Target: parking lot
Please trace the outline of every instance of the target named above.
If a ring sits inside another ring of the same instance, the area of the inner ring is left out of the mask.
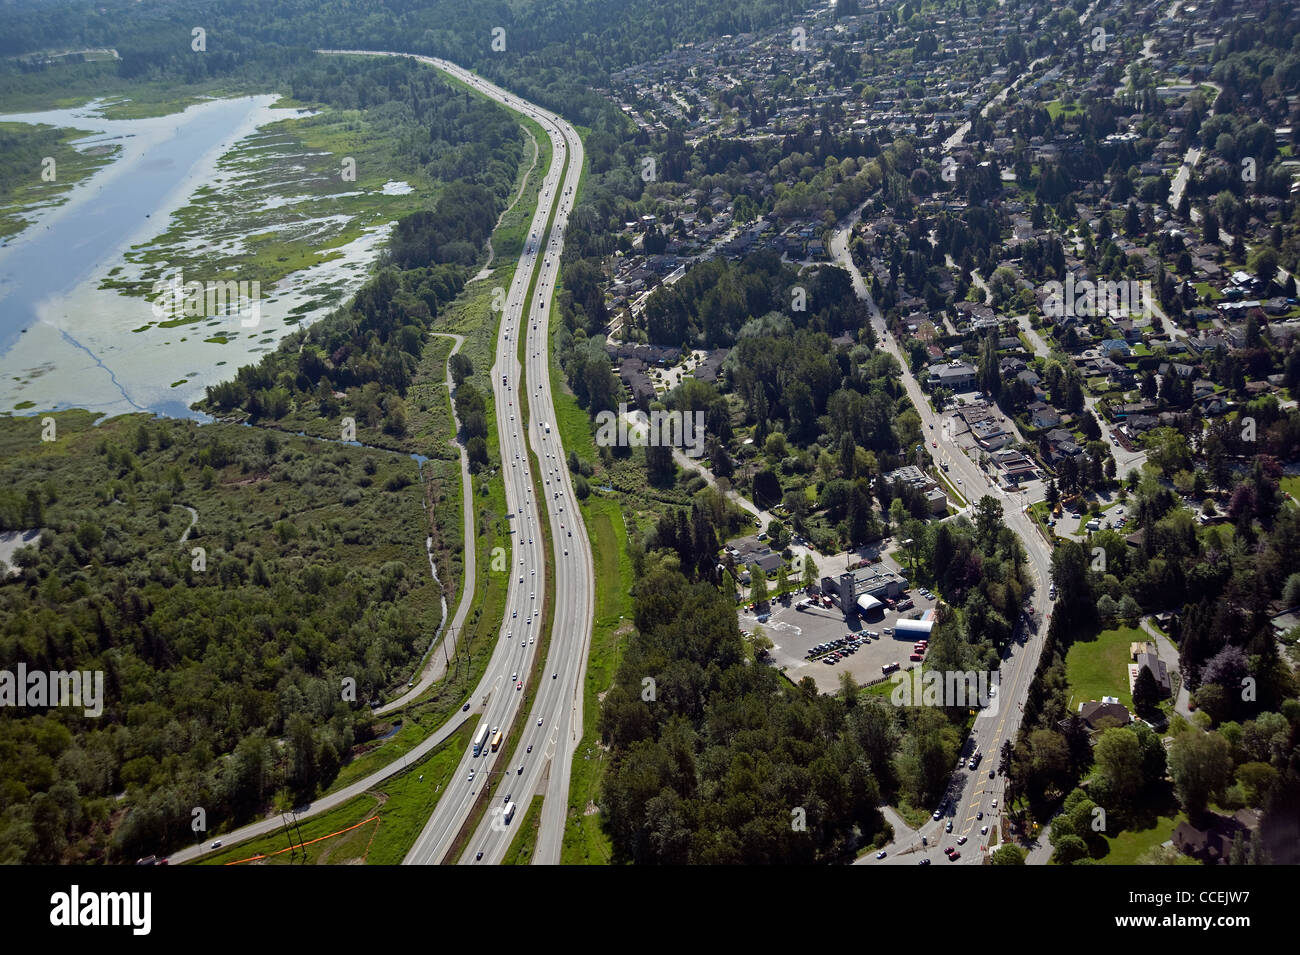
[[[841,672],[847,671],[861,684],[881,679],[883,665],[897,662],[903,672],[915,665],[908,659],[913,650],[911,638],[897,639],[883,632],[887,629],[894,630],[898,619],[915,617],[934,606],[934,599],[924,599],[916,588],[907,593],[916,606],[901,612],[886,610],[864,618],[856,613],[848,620],[837,604],[827,608],[819,606],[798,607],[802,595],[793,595],[789,604],[773,602],[768,622],[759,624],[754,614],[741,612],[739,619],[741,629],[751,631],[758,625],[773,642],[772,658],[778,668],[784,667],[789,678],[796,683],[810,675],[822,692],[838,692]],[[862,641],[856,650],[833,663],[807,659],[808,651],[816,645],[830,642],[864,630],[873,631],[881,636]]]
[[[1048,518],[1048,526],[1053,527],[1056,535],[1084,542],[1091,531],[1108,529],[1114,530],[1122,535],[1128,533],[1127,526],[1130,519],[1126,507],[1112,498],[1103,495],[1099,497],[1102,509],[1100,514],[1094,516],[1085,509],[1080,509],[1077,505],[1063,512],[1060,518]],[[1087,525],[1095,519],[1097,523],[1092,529]]]

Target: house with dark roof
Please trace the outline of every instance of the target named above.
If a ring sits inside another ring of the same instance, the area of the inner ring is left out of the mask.
[[[1173,690],[1166,663],[1160,660],[1157,654],[1146,649],[1136,655],[1134,662],[1128,664],[1130,692],[1131,693],[1141,670],[1145,668],[1150,671],[1162,694],[1168,696]]]
[[[1067,457],[1077,457],[1083,453],[1082,447],[1078,445],[1070,433],[1062,429],[1054,429],[1046,434],[1047,450],[1047,456],[1051,464],[1055,464]]]
[[[638,358],[626,358],[621,361],[619,374],[621,380],[631,393],[634,401],[640,406],[644,405],[643,410],[647,409],[650,401],[655,398],[655,389],[653,383],[646,372],[647,366],[643,360]]]
[[[1026,409],[1030,422],[1034,428],[1052,428],[1061,423],[1061,416],[1055,408],[1041,401],[1037,401],[1028,405]]]
[[[1106,698],[1102,701],[1087,701],[1080,704],[1078,714],[1081,720],[1087,725],[1090,730],[1098,730],[1110,725],[1127,726],[1133,721],[1128,709],[1113,698]]]
[[[782,556],[772,551],[767,541],[760,541],[753,535],[729,541],[726,548],[735,560],[738,567],[747,567],[755,564],[766,574],[775,573],[784,563]]]
[[[1186,820],[1176,827],[1173,834],[1173,845],[1180,851],[1206,864],[1226,864],[1234,841],[1239,838],[1250,839],[1252,833],[1259,828],[1260,814],[1258,810],[1243,809],[1230,816],[1212,815],[1207,825],[1201,828]]]
[[[730,349],[716,349],[710,351],[705,359],[695,369],[693,375],[698,380],[711,383],[715,382],[721,372],[722,366],[729,353]]]

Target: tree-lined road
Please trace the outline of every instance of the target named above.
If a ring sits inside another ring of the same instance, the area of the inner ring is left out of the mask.
[[[978,713],[973,724],[967,753],[978,749],[984,756],[976,771],[965,770],[965,761],[952,775],[940,820],[932,820],[918,831],[899,831],[887,857],[878,861],[869,855],[858,862],[870,864],[916,864],[921,855],[897,851],[914,847],[937,862],[946,848],[964,834],[970,840],[961,849],[960,863],[981,863],[990,839],[978,832],[986,823],[992,832],[999,814],[992,804],[996,798],[1002,808],[1004,777],[988,778],[988,769],[996,766],[1002,742],[1015,739],[1022,716],[1022,708],[1036,669],[1052,609],[1047,593],[1050,582],[1051,550],[1026,512],[1025,492],[1002,489],[956,446],[942,416],[931,407],[897,342],[887,333],[884,318],[847,249],[852,227],[859,213],[856,209],[833,233],[830,244],[831,259],[850,273],[857,296],[867,304],[879,346],[895,357],[901,367],[903,385],[922,422],[922,434],[943,442],[949,477],[973,504],[989,493],[1002,508],[1004,522],[1022,539],[1034,588],[1031,600],[1040,626],[1026,630],[1024,644],[1013,643],[1000,665],[1000,684],[994,704]],[[950,818],[955,826],[951,835],[942,830]],[[921,836],[928,838],[929,846],[921,847]]]

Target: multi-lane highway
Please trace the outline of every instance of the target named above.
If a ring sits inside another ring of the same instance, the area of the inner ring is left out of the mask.
[[[582,145],[574,129],[558,116],[526,102],[446,60],[414,56],[538,123],[552,142],[552,159],[542,184],[537,209],[505,299],[492,374],[506,501],[512,526],[505,615],[495,651],[473,700],[490,732],[512,733],[542,638],[547,571],[541,522],[546,520],[553,544],[555,606],[550,650],[513,758],[505,764],[508,741],[496,752],[488,745],[478,757],[467,750],[447,790],[405,860],[415,865],[444,862],[482,791],[505,777],[499,792],[524,805],[508,824],[503,799],[494,799],[460,861],[498,862],[503,857],[534,792],[546,796],[534,862],[557,863],[563,834],[571,758],[582,728],[581,689],[594,612],[594,584],[591,552],[561,444],[550,387],[547,326],[565,227],[574,202],[583,159]],[[368,55],[409,55],[374,51],[332,51]],[[534,461],[535,457],[542,500],[534,493]],[[521,334],[524,338],[524,364],[517,359]],[[527,402],[527,423],[520,403]]]
[[[582,687],[594,616],[593,558],[558,432],[550,386],[547,326],[565,227],[575,199],[583,160],[582,144],[573,128],[558,116],[523,101],[448,61],[413,56],[539,123],[552,142],[552,161],[541,188],[537,210],[504,303],[492,376],[512,544],[507,565],[508,582],[505,612],[496,648],[470,704],[483,726],[511,731],[542,640],[547,569],[540,521],[546,521],[551,531],[556,582],[551,646],[518,747],[509,767],[504,764],[505,744],[498,753],[485,746],[479,758],[467,750],[439,804],[404,862],[430,865],[444,861],[483,787],[505,775],[509,777],[501,792],[524,804],[508,825],[500,812],[488,812],[465,852],[462,861],[499,862],[516,832],[533,793],[546,795],[533,862],[558,864],[566,818],[568,783],[574,750],[582,732]],[[447,739],[472,714],[458,713],[403,759],[313,804],[299,818],[314,815],[341,804],[388,778]],[[276,817],[251,824],[223,837],[226,844],[279,829],[281,821]],[[331,50],[319,52],[358,55],[410,56],[387,51]],[[175,863],[204,853],[201,845],[171,855]],[[532,449],[544,500],[534,500]],[[519,335],[524,335],[524,366],[518,360]],[[431,677],[427,672],[412,694],[420,692]],[[526,400],[529,425],[525,426],[520,405]],[[466,494],[467,522],[475,519]],[[527,292],[535,272],[537,280],[530,298]]]
[[[962,853],[958,863],[981,863],[991,838],[978,831],[987,824],[993,834],[1003,805],[1004,777],[988,778],[988,769],[996,768],[1003,742],[1015,738],[1050,618],[1051,601],[1048,596],[1052,552],[1025,510],[1029,502],[1023,492],[1003,490],[953,442],[950,422],[932,409],[897,342],[888,334],[883,316],[849,254],[848,243],[856,211],[832,235],[830,257],[849,272],[858,297],[867,303],[879,345],[894,356],[901,368],[903,384],[922,421],[923,435],[942,447],[942,460],[949,465],[948,476],[973,503],[988,493],[1002,506],[1004,521],[1022,539],[1035,589],[1031,599],[1039,626],[1027,630],[1024,644],[1014,644],[1001,664],[996,704],[980,712],[974,722],[966,754],[978,749],[984,757],[975,771],[965,769],[965,758],[952,775],[939,820],[932,820],[916,832],[899,831],[884,860],[870,856],[859,861],[870,864],[917,863],[923,856],[949,864],[942,850],[953,845]],[[968,837],[965,846],[955,846],[960,836]],[[944,831],[949,818],[953,823],[952,834]],[[920,845],[924,836],[929,846]]]

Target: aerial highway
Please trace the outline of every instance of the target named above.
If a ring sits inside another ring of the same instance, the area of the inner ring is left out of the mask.
[[[453,734],[474,712],[489,730],[511,731],[541,642],[547,574],[540,521],[546,520],[551,532],[556,580],[552,643],[512,765],[504,765],[505,745],[498,751],[486,744],[478,757],[467,749],[436,809],[404,861],[409,864],[443,863],[469,816],[482,788],[509,774],[502,792],[527,805],[535,792],[547,796],[533,862],[558,864],[565,822],[571,760],[582,731],[582,686],[594,615],[594,575],[591,551],[560,439],[550,387],[547,326],[565,228],[574,203],[583,160],[581,140],[563,119],[524,101],[448,61],[388,51],[321,50],[325,53],[410,57],[441,70],[539,124],[552,141],[552,161],[541,187],[537,210],[504,303],[492,375],[505,493],[511,527],[505,612],[495,650],[465,712],[459,712],[405,757],[336,793],[316,800],[297,815],[302,819],[338,806],[405,768]],[[488,812],[464,853],[464,861],[499,862],[519,828],[522,812],[507,825],[502,812]],[[225,845],[278,830],[283,824],[277,815],[222,836]],[[210,850],[204,843],[173,854],[170,861],[183,862]],[[430,666],[405,700],[421,692],[442,668]],[[530,447],[536,457],[544,500],[535,500]],[[525,336],[525,366],[521,367],[517,354],[520,334]],[[534,272],[538,278],[530,300],[525,301]],[[519,405],[527,400],[528,425]],[[466,522],[474,520],[467,498]],[[464,618],[464,600],[455,621]]]
[[[446,860],[483,789],[506,777],[499,792],[526,806],[536,792],[546,796],[534,862],[557,863],[563,834],[571,758],[582,727],[581,690],[594,613],[594,576],[591,552],[560,438],[550,386],[547,327],[565,228],[574,203],[583,160],[582,144],[573,128],[556,115],[524,101],[450,62],[429,57],[413,56],[538,123],[551,140],[552,158],[502,312],[492,376],[506,500],[512,526],[505,615],[498,644],[473,698],[491,737],[512,731],[540,642],[547,573],[541,520],[549,526],[556,572],[555,605],[550,649],[523,732],[509,766],[504,759],[508,741],[498,750],[486,745],[479,756],[467,750],[443,797],[404,861],[409,864],[437,864]],[[490,806],[459,861],[493,863],[501,861],[522,819],[522,811],[506,822],[506,803],[499,798]],[[532,450],[543,500],[535,500]],[[331,52],[373,55],[409,55],[356,50]],[[524,336],[524,366],[517,360],[520,335]],[[520,406],[527,401],[527,420]]]

